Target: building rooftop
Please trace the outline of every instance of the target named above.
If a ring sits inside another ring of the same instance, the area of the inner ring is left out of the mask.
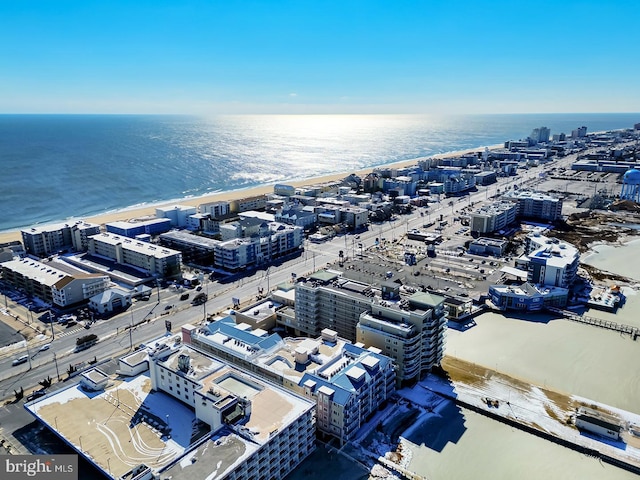
[[[99,392],[86,392],[77,384],[25,405],[26,409],[61,437],[73,448],[104,472],[117,479],[135,466],[142,463],[154,469],[159,469],[182,455],[190,444],[195,415],[187,406],[163,393],[151,391],[151,380],[146,374],[126,381],[114,380],[106,390]]]
[[[81,220],[74,222],[70,222],[60,223],[45,225],[37,225],[21,230],[21,232],[31,235],[36,234],[50,232],[55,232],[67,228],[75,226],[82,229],[82,228],[99,227],[99,225],[85,222]]]
[[[496,215],[508,210],[512,209],[516,209],[517,207],[513,202],[507,201],[499,201],[486,205],[482,206],[472,213],[472,215]]]
[[[506,192],[503,198],[524,199],[530,199],[542,201],[548,201],[559,202],[560,199],[546,193],[528,190],[515,190]]]
[[[508,243],[508,240],[489,238],[485,237],[481,237],[476,239],[472,240],[472,244],[488,246],[502,247]]]
[[[120,229],[125,230],[138,227],[163,223],[167,223],[168,219],[164,218],[154,218],[146,220],[137,222],[117,221],[109,222],[105,225]]]
[[[52,287],[61,280],[67,278],[72,278],[64,272],[46,264],[29,258],[19,259],[4,262],[2,265],[23,276],[24,277],[31,279],[49,287]]]
[[[202,247],[213,248],[220,243],[220,241],[207,237],[199,235],[194,234],[183,230],[173,230],[168,232],[160,234],[160,239],[173,239],[194,245],[200,246]]]
[[[101,242],[115,246],[121,244],[123,248],[154,257],[159,259],[181,254],[179,251],[149,243],[140,241],[119,235],[105,232],[89,237]],[[132,226],[137,224],[128,224]]]
[[[114,478],[130,475],[131,469],[143,463],[155,472],[162,472],[162,478],[218,478],[237,466],[253,453],[265,445],[278,430],[288,426],[300,416],[316,406],[312,402],[213,359],[206,360],[205,356],[183,345],[172,350],[162,365],[176,367],[181,355],[189,356],[200,385],[199,392],[211,400],[221,402],[232,397],[246,398],[252,404],[241,422],[222,426],[209,437],[209,427],[198,420],[193,409],[165,392],[152,390],[152,381],[147,373],[124,380],[113,376],[104,391],[87,392],[78,384],[26,404],[25,408],[56,433],[104,473]],[[171,344],[172,339],[160,339],[157,347]],[[128,356],[147,355],[142,350]]]

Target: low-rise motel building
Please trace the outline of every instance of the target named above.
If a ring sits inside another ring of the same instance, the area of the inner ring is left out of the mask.
[[[107,477],[114,479],[148,480],[153,478],[190,479],[260,479],[283,478],[301,463],[315,448],[315,402],[265,381],[250,373],[207,355],[181,342],[180,336],[167,336],[159,339],[150,346],[127,355],[119,360],[118,375],[108,376],[102,371],[94,369],[82,373],[80,382],[25,404],[25,408]]]
[[[30,258],[11,260],[0,264],[0,271],[3,279],[14,287],[30,295],[37,297],[44,302],[64,308],[81,304],[108,289],[111,281],[107,275],[81,273],[69,274],[50,265]]]

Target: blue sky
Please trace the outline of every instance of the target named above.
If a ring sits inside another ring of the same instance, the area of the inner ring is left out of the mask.
[[[161,0],[57,1],[0,0],[0,113],[14,113],[408,113],[640,112],[640,62],[639,43],[640,7],[638,0],[578,1],[472,1],[440,0],[406,1],[278,1],[165,1]]]

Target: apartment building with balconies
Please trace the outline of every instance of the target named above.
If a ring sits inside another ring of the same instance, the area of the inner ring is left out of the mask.
[[[13,260],[0,264],[3,279],[14,287],[30,295],[37,297],[46,303],[55,304],[60,307],[66,307],[83,303],[93,296],[102,292],[109,288],[110,281],[107,275],[81,273],[72,275],[42,262],[27,258],[25,259]]]
[[[96,224],[87,223],[83,221],[79,221],[74,223],[64,223],[30,227],[31,228],[21,230],[22,240],[27,253],[39,257],[45,257],[49,255],[56,254],[62,250],[72,249],[76,251],[85,251],[88,247],[88,237],[100,233],[100,226]]]
[[[104,257],[117,263],[137,268],[148,274],[162,278],[175,278],[181,276],[182,257],[179,251],[157,245],[106,232],[89,237],[89,254]]]
[[[561,219],[563,200],[544,193],[527,190],[512,190],[505,193],[502,198],[506,200],[515,202],[518,206],[517,216],[523,218],[530,218],[551,221]]]
[[[580,254],[576,247],[568,243],[536,233],[526,236],[525,243],[525,254],[516,260],[516,266],[528,272],[527,282],[531,283],[564,288],[568,288],[575,282],[579,265]]]
[[[491,233],[505,228],[516,221],[518,206],[514,202],[506,201],[501,201],[486,205],[469,214],[470,224],[471,231],[481,233]]]
[[[228,362],[317,402],[316,426],[321,437],[337,437],[342,443],[353,439],[355,434],[377,410],[395,391],[395,370],[392,360],[374,348],[368,350],[361,345],[354,345],[338,336],[336,332],[325,329],[318,338],[282,338],[258,328],[251,328],[245,323],[236,324],[232,317],[227,316],[202,327],[187,325],[183,328],[183,343]]]
[[[397,384],[401,386],[414,383],[434,367],[440,365],[446,344],[447,310],[445,306],[445,298],[429,293],[419,292],[402,299],[396,295],[394,300],[375,299],[370,311],[361,313],[357,329],[356,336],[359,343],[378,348],[381,352],[395,360]]]

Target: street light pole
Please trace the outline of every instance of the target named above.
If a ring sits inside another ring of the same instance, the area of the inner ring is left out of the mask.
[[[52,340],[55,340],[55,332],[54,330],[52,316],[51,311],[50,309],[48,313],[49,315],[49,320],[51,328],[52,334]]]
[[[33,369],[32,368],[31,357],[28,345],[28,339],[25,338],[25,343],[27,351],[27,353],[29,364],[29,370]]]
[[[58,381],[60,381],[60,376],[57,361],[56,354],[57,353],[53,352],[53,357],[56,369],[57,377]]]
[[[130,350],[133,350],[132,337],[132,332],[134,324],[133,310],[133,306],[131,306],[131,324],[129,330],[130,348]]]

